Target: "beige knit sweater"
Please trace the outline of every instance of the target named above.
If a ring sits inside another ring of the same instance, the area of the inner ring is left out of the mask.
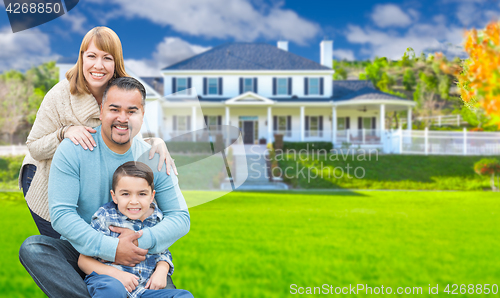
[[[98,104],[92,94],[76,95],[71,95],[70,90],[69,82],[65,80],[55,85],[46,95],[37,113],[36,119],[27,140],[27,145],[29,153],[24,159],[23,164],[34,164],[37,168],[36,173],[26,196],[26,200],[30,209],[44,219],[50,221],[48,202],[48,180],[50,167],[53,156],[57,148],[60,143],[57,136],[64,125],[74,125],[95,127],[101,124],[99,117],[100,112]],[[18,181],[21,187],[21,174]]]

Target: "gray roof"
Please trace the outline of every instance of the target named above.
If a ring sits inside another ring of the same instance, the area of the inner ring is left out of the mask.
[[[140,79],[150,86],[161,95],[164,94],[164,82],[163,77],[140,77]]]
[[[275,46],[264,43],[228,43],[213,48],[207,51],[167,67],[162,70],[330,70],[332,69],[313,61],[284,50],[279,49]]]

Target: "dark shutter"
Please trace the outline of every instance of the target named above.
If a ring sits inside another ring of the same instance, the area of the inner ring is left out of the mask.
[[[208,127],[208,116],[204,116],[204,120],[207,127]]]
[[[176,131],[177,129],[177,116],[173,116],[172,120],[173,119],[172,125],[173,127],[173,131]]]
[[[358,117],[358,128],[360,131],[363,127],[362,126],[362,117]]]
[[[376,129],[376,117],[372,117],[372,129]]]
[[[253,81],[254,84],[253,89],[254,93],[258,93],[258,91],[257,78],[254,78]]]
[[[350,129],[350,117],[346,117],[346,121],[345,119],[346,123],[345,126],[346,130],[349,129]]]
[[[287,130],[290,131],[291,131],[291,121],[292,123],[291,119],[291,116],[287,116]]]
[[[319,116],[319,131],[323,131],[323,116]]]
[[[242,94],[243,92],[243,78],[240,77],[239,80],[239,94]]]
[[[218,94],[221,95],[223,94],[223,78],[221,77],[219,77],[219,84],[218,88],[219,86]]]
[[[222,125],[222,116],[218,115],[220,116],[217,116],[217,121],[218,125]]]
[[[309,129],[309,116],[305,116],[305,130],[308,131]]]
[[[172,94],[176,93],[176,79],[174,76],[172,79]]]
[[[306,76],[304,79],[304,95],[308,95],[308,79]]]
[[[186,119],[187,117],[186,123],[187,131],[191,131],[191,116],[187,116]]]
[[[192,82],[191,77],[188,77],[187,80],[187,87],[188,89],[187,94],[191,95],[189,94],[191,94],[191,90],[190,89],[192,86]]]
[[[208,88],[207,83],[207,79],[205,76],[203,79],[203,95],[207,95],[207,86]]]
[[[275,78],[273,78],[273,95],[276,95],[277,93],[277,79]]]
[[[292,93],[292,79],[290,76],[288,79],[288,95],[291,95]]]
[[[278,118],[277,116],[273,116],[273,130],[276,131],[278,130]]]
[[[320,87],[319,85],[320,89],[319,87],[320,91],[320,95],[323,95],[324,93],[323,88],[324,90],[324,78],[321,77],[320,80]]]

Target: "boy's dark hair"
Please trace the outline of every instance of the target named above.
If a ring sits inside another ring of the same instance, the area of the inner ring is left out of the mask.
[[[142,83],[141,83],[136,79],[132,77],[122,77],[111,80],[107,86],[104,92],[102,100],[102,104],[104,104],[107,98],[107,94],[110,89],[114,86],[115,86],[119,89],[127,91],[132,91],[136,90],[140,92],[141,94],[142,100],[141,102],[144,107],[145,104],[146,92],[145,88]]]
[[[150,167],[145,164],[141,162],[135,161],[129,161],[119,166],[116,170],[113,175],[112,186],[112,190],[115,191],[115,188],[120,178],[127,176],[128,177],[133,177],[142,178],[146,180],[148,184],[151,188],[151,190],[154,190],[154,176],[153,172]]]

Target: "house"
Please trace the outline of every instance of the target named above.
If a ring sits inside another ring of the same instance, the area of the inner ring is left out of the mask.
[[[320,64],[288,51],[288,42],[280,40],[276,46],[264,43],[231,43],[220,45],[200,54],[162,69],[162,78],[138,78],[148,89],[145,123],[142,129],[143,134],[158,136],[166,140],[191,135],[187,140],[196,140],[196,136],[190,132],[201,130],[211,125],[229,125],[241,129],[244,144],[264,144],[274,141],[274,134],[282,134],[285,141],[322,141],[331,142],[338,148],[345,142],[367,147],[382,147],[382,136],[385,129],[385,114],[394,111],[408,111],[408,120],[411,124],[411,112],[416,103],[376,90],[370,81],[353,80],[343,81],[333,81],[332,56],[332,41],[321,41],[320,46]]]
[[[158,126],[150,125],[149,131],[166,139],[180,136],[189,132],[202,129],[208,125],[229,125],[237,127],[242,131],[244,144],[272,143],[275,134],[282,134],[285,141],[328,141],[339,147],[344,142],[369,146],[381,146],[381,136],[385,128],[385,113],[396,111],[407,110],[411,122],[411,111],[415,101],[404,99],[376,90],[370,81],[332,81],[332,41],[322,41],[320,45],[321,64],[289,52],[287,42],[279,41],[277,47],[263,43],[234,43],[224,44],[163,69],[163,98],[156,100],[147,111],[149,120]]]

